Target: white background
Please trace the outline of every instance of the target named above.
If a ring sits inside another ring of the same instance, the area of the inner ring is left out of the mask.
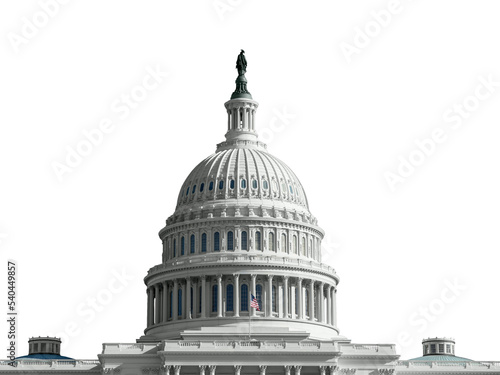
[[[161,262],[161,243],[157,234],[175,207],[178,191],[191,169],[215,150],[215,145],[224,139],[227,118],[223,104],[234,90],[236,56],[241,48],[246,50],[248,88],[259,104],[257,128],[266,129],[270,153],[285,161],[299,177],[307,193],[311,210],[326,233],[325,257],[341,277],[338,298],[338,323],[342,334],[359,343],[397,343],[403,359],[421,356],[421,338],[440,336],[455,337],[458,355],[478,360],[500,360],[498,276],[500,204],[499,149],[500,86],[455,130],[442,119],[445,112],[474,93],[480,76],[500,82],[499,1],[401,0],[398,10],[377,33],[373,13],[388,9],[389,1],[222,1],[229,9],[218,13],[212,1],[71,1],[60,8],[39,31],[16,49],[11,41],[14,34],[21,36],[25,17],[31,21],[41,9],[38,1],[1,2],[0,117],[0,241],[0,300],[7,309],[6,259],[18,261],[19,355],[27,354],[28,337],[48,334],[66,337],[63,355],[78,358],[96,358],[103,342],[133,342],[142,335],[146,320],[146,293],[142,279],[149,268]],[[444,129],[447,139],[392,192],[383,174],[397,171],[400,156],[407,158],[416,148],[414,140],[428,138],[436,127]],[[74,148],[84,139],[81,131],[95,129],[103,118],[112,119],[114,130],[59,182],[51,163],[65,161],[68,146]],[[124,120],[111,109],[111,103],[141,84],[148,66],[170,73]],[[104,296],[116,270],[133,276],[92,319],[76,310],[91,297]],[[340,46],[342,42],[353,45],[358,29],[362,30],[372,26],[370,42],[347,59]],[[436,313],[419,325],[413,321],[420,308],[432,306]],[[466,287],[458,296],[445,291],[448,280]],[[282,111],[295,116],[285,123],[275,117]],[[7,346],[6,334],[0,337],[2,349]],[[448,303],[436,301],[444,291]]]

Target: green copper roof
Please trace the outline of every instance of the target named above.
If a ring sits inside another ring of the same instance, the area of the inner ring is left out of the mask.
[[[428,355],[420,357],[411,359],[408,361],[418,361],[437,362],[472,362],[472,360],[467,358],[459,357],[451,355]]]

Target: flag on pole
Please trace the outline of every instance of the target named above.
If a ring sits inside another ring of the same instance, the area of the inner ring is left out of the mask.
[[[260,309],[258,301],[254,295],[252,293],[251,296],[251,302],[250,307],[258,309],[256,310],[259,311],[260,311]]]

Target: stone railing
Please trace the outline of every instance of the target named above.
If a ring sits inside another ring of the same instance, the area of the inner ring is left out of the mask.
[[[196,255],[186,256],[170,260],[165,263],[157,265],[149,269],[148,275],[174,267],[194,265],[206,263],[238,263],[267,264],[293,266],[297,266],[324,272],[336,275],[335,269],[325,264],[313,260],[297,258],[290,258],[285,256],[258,254],[241,254],[226,252],[222,252],[218,254]]]
[[[102,354],[110,354],[115,353],[126,352],[132,354],[141,354],[149,352],[158,350],[159,344],[155,343],[103,343],[103,349]]]
[[[487,361],[475,362],[459,361],[455,362],[443,361],[419,361],[401,360],[395,362],[395,366],[410,368],[414,367],[427,368],[436,368],[440,367],[447,371],[451,370],[452,367],[457,368],[475,370],[479,370],[479,371],[491,369],[491,370],[500,371],[500,362],[491,362]]]
[[[62,370],[67,369],[76,368],[84,370],[90,370],[95,369],[97,373],[100,373],[100,362],[97,360],[72,360],[64,359],[66,360],[46,359],[18,359],[14,361],[0,361],[0,369],[1,371],[21,369],[27,370],[36,368],[38,370],[58,369]]]
[[[323,350],[333,352],[339,352],[334,342],[314,342],[310,341],[294,342],[286,342],[282,340],[251,340],[253,341],[245,340],[240,341],[232,340],[206,341],[184,341],[165,341],[162,348],[159,350],[166,351],[192,350],[213,351],[218,351],[228,349],[233,351],[262,350],[272,350],[281,349],[287,351],[300,351]]]

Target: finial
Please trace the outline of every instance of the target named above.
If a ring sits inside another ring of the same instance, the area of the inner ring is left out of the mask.
[[[231,96],[231,99],[242,98],[252,99],[251,95],[246,88],[247,82],[245,75],[246,72],[247,62],[244,54],[245,52],[242,48],[241,51],[237,58],[236,64],[236,68],[238,71],[238,76],[236,80],[236,89]]]

